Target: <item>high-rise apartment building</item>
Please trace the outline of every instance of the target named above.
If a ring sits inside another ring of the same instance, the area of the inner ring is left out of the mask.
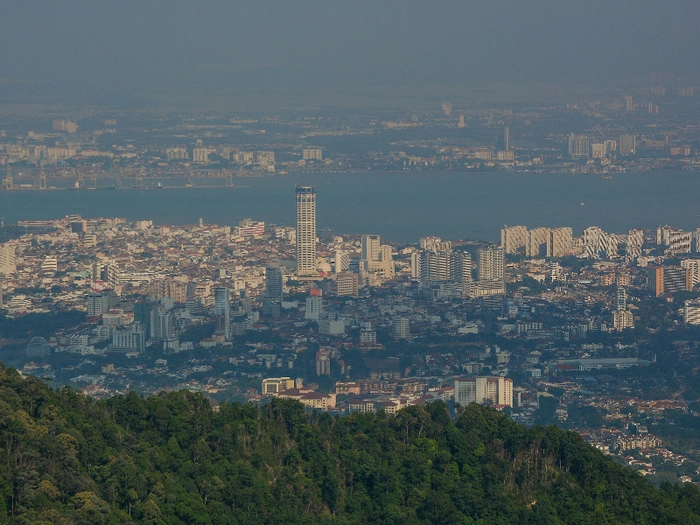
[[[526,226],[505,226],[501,231],[501,247],[504,248],[506,254],[514,254],[525,249],[527,243],[528,231]]]
[[[547,255],[550,257],[561,257],[571,253],[573,245],[573,241],[572,228],[568,227],[556,228],[551,230],[548,240],[547,251]]]
[[[590,141],[588,136],[584,135],[577,135],[573,133],[569,135],[568,142],[568,152],[571,157],[579,157],[588,158],[590,154]]]
[[[642,249],[644,242],[644,230],[638,229],[629,230],[626,240],[625,249],[627,258],[631,260],[641,257],[642,253]]]
[[[616,310],[627,310],[627,297],[628,299],[627,290],[623,287],[618,287],[616,291]]]
[[[381,244],[379,235],[363,235],[361,238],[361,259],[369,261],[378,261],[379,259],[380,248]]]
[[[334,269],[335,273],[339,273],[344,272],[349,270],[350,264],[350,258],[348,253],[342,250],[336,250],[335,253],[334,265]]]
[[[613,313],[613,328],[617,330],[623,330],[627,328],[634,328],[634,321],[632,312],[629,310],[615,310]]]
[[[681,267],[682,267],[691,272],[691,279],[693,287],[700,282],[700,259],[688,259],[681,261]]]
[[[169,340],[172,336],[172,313],[163,306],[161,305],[157,305],[151,311],[151,326],[150,333],[152,338],[158,340]]]
[[[358,275],[351,272],[342,272],[337,274],[335,282],[335,295],[340,296],[348,296],[357,297],[359,284],[358,281]]]
[[[505,266],[504,249],[500,247],[495,247],[491,247],[479,250],[479,263],[478,272],[479,280],[475,288],[475,295],[479,296],[505,294],[505,277],[504,270]]]
[[[410,324],[408,318],[403,317],[394,319],[392,323],[392,330],[394,339],[402,339],[406,340],[409,339],[410,333]]]
[[[631,134],[624,134],[620,136],[619,149],[620,154],[624,156],[629,155],[634,155],[636,152],[636,136]]]
[[[473,265],[471,255],[467,252],[453,252],[451,255],[451,279],[460,285],[462,298],[472,297],[474,286],[472,275],[472,271]]]
[[[312,295],[306,298],[306,303],[305,319],[318,320],[323,309],[323,300],[321,296],[316,295]]]
[[[459,378],[455,378],[455,403],[465,407],[471,403],[484,404],[489,404],[500,408],[513,407],[513,383],[512,379],[498,376],[477,376],[479,377]]]
[[[391,247],[387,245],[381,245],[380,239],[380,235],[363,235],[361,238],[361,255],[360,266],[361,272],[368,274],[374,274],[375,280],[377,276],[386,279],[394,278],[395,270]]]
[[[525,254],[529,257],[543,257],[547,255],[547,248],[550,243],[551,231],[549,228],[540,227],[527,231],[527,242],[525,248]]]
[[[11,244],[0,245],[0,272],[8,275],[12,274],[16,272],[16,247]]]
[[[265,297],[267,300],[281,302],[283,298],[283,277],[279,262],[277,259],[266,266],[266,276]]]
[[[653,292],[657,297],[665,293],[671,293],[681,291],[691,291],[693,287],[693,271],[689,268],[666,266],[664,267],[661,266],[657,267],[647,267],[647,279],[649,290]]]
[[[303,160],[316,160],[320,161],[323,160],[323,152],[322,148],[304,148],[302,152],[302,156]]]
[[[501,247],[491,247],[479,250],[479,266],[478,270],[479,280],[504,279],[504,252]]]
[[[691,300],[686,300],[684,303],[684,322],[687,324],[696,325],[700,325],[700,300],[696,299]]]
[[[296,241],[297,273],[300,275],[316,275],[316,195],[315,188],[311,186],[304,186],[296,185]]]
[[[331,363],[330,352],[327,348],[321,348],[316,355],[316,373],[318,377],[323,375],[330,376],[330,367]]]
[[[227,339],[230,333],[230,289],[226,287],[218,287],[214,289],[214,314],[216,318],[217,324],[216,328],[218,333],[224,334]]]

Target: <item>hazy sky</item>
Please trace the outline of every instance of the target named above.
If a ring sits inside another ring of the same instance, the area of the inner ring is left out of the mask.
[[[578,0],[483,0],[404,1],[324,0],[269,1],[89,0],[5,0],[0,11],[0,95],[6,98],[40,96],[108,103],[112,99],[156,97],[170,94],[188,97],[220,95],[233,97],[268,89],[293,91],[329,87],[349,90],[375,87],[474,86],[506,81],[517,83],[525,81],[564,84],[580,82],[614,83],[634,78],[643,80],[655,75],[694,75],[698,72],[700,0]]]

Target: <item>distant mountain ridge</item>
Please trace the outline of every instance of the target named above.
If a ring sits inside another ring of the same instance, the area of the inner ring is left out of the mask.
[[[393,417],[371,414],[332,417],[325,413],[307,414],[298,402],[277,399],[262,407],[225,403],[214,409],[203,395],[184,391],[141,398],[135,392],[97,403],[67,387],[56,392],[37,378],[22,378],[16,370],[0,368],[0,522],[14,524],[234,524],[238,523],[321,524],[382,523],[411,524],[700,524],[700,492],[692,485],[654,487],[635,472],[616,463],[584,443],[578,435],[552,427],[525,428],[495,410],[475,405],[465,406],[454,423],[442,402],[409,407]]]

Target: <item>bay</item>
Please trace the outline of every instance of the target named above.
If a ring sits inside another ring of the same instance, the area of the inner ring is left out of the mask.
[[[617,174],[608,180],[597,175],[520,173],[398,173],[376,172],[340,173],[293,173],[288,175],[236,178],[234,187],[168,187],[168,180],[163,178],[163,189],[136,190],[132,189],[62,190],[31,191],[27,190],[0,191],[0,216],[9,224],[32,219],[57,219],[70,214],[79,214],[86,218],[103,217],[125,217],[128,221],[150,219],[156,224],[195,224],[200,218],[206,223],[234,226],[245,217],[293,227],[295,220],[295,184],[314,185],[317,193],[317,221],[320,234],[377,233],[388,241],[415,243],[421,236],[435,235],[451,239],[498,240],[503,224],[556,227],[571,226],[577,236],[587,226],[596,225],[610,232],[625,233],[632,228],[653,228],[666,224],[688,230],[700,227],[700,176],[693,172],[663,171]]]

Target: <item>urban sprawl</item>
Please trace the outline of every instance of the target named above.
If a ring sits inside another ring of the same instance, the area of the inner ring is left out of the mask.
[[[169,225],[118,218],[68,217],[0,224],[0,360],[21,372],[45,378],[55,386],[70,385],[97,399],[134,390],[144,394],[175,389],[199,390],[215,401],[237,400],[260,403],[271,397],[295,398],[309,408],[337,413],[375,412],[386,418],[406,406],[441,399],[456,411],[473,402],[491,405],[525,424],[556,424],[578,432],[593,445],[659,480],[700,481],[697,430],[700,426],[700,229],[686,232],[671,226],[610,233],[594,225],[577,232],[563,224],[504,225],[499,243],[424,237],[403,245],[374,234],[349,235],[317,230],[316,204],[323,191],[301,184],[287,202],[296,213],[296,225],[269,224],[264,217],[246,218],[235,226],[209,224]],[[5,118],[0,134],[1,191],[77,189],[233,186],[243,177],[331,171],[509,171],[593,174],[605,180],[623,171],[697,170],[698,112],[692,87],[654,87],[612,100],[549,107],[468,109],[446,102],[431,112],[291,112],[278,116],[99,114],[32,121],[33,131],[20,119]]]
[[[666,342],[654,337],[700,325],[700,303],[693,291],[700,275],[699,232],[682,232],[670,227],[613,234],[592,226],[575,238],[570,228],[503,227],[500,245],[426,237],[413,246],[387,243],[377,235],[316,237],[316,188],[297,186],[295,228],[246,219],[234,227],[212,225],[158,226],[149,221],[68,217],[57,220],[19,222],[25,233],[1,246],[2,306],[8,321],[43,313],[84,312],[74,325],[57,327],[50,336],[2,340],[4,361],[17,364],[22,373],[50,377],[59,384],[70,384],[97,398],[134,389],[143,392],[185,388],[204,392],[219,399],[244,398],[257,403],[270,395],[297,399],[310,408],[339,412],[382,411],[391,415],[404,406],[440,399],[460,407],[472,402],[487,403],[526,423],[551,422],[572,426],[600,449],[618,454],[648,474],[667,464],[694,480],[696,464],[689,456],[670,451],[655,428],[663,418],[692,414],[693,405],[651,370],[661,358],[688,374],[686,388],[691,389],[698,364],[696,341],[672,337]]]

